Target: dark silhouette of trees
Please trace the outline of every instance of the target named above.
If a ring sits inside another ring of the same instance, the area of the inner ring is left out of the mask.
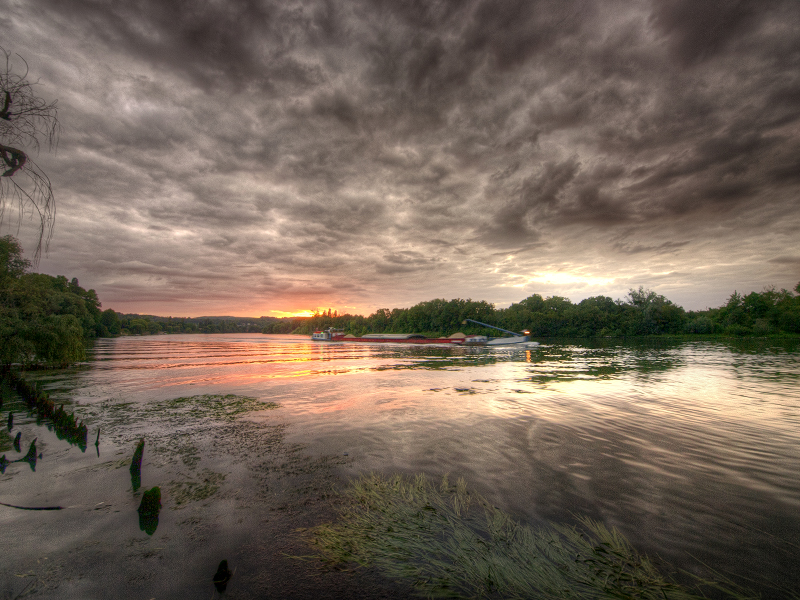
[[[17,55],[24,67],[20,74],[14,73],[11,54],[0,46],[1,58],[5,57],[5,67],[0,73],[0,223],[4,220],[7,210],[16,205],[20,220],[28,211],[39,220],[39,239],[33,261],[34,265],[38,264],[43,245],[46,249],[52,233],[56,211],[55,200],[50,179],[37,165],[25,147],[38,154],[41,143],[46,143],[49,149],[53,149],[57,144],[60,131],[56,101],[49,102],[37,95],[34,88],[36,82],[28,82],[28,64]]]

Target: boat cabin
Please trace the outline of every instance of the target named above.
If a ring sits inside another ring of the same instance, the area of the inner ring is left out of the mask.
[[[316,331],[312,333],[312,340],[319,341],[330,341],[336,338],[340,338],[344,336],[344,329],[339,329],[329,328],[323,331]]]

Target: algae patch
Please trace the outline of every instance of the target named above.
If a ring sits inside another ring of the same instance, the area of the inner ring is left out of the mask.
[[[14,448],[11,436],[10,436],[3,432],[3,434],[0,434],[0,453],[3,453],[11,451],[13,447]]]
[[[187,503],[201,501],[209,498],[219,490],[221,483],[225,480],[226,474],[218,473],[206,469],[197,474],[197,480],[179,481],[171,481],[167,489],[174,504],[173,509],[183,508]]]
[[[186,426],[201,422],[214,422],[219,423],[232,422],[243,414],[279,408],[279,404],[272,402],[264,402],[255,398],[230,394],[228,395],[200,395],[141,403],[123,402],[108,400],[86,408],[86,412],[92,415],[104,428],[114,428],[149,419],[155,419],[159,424],[164,423],[171,425]]]
[[[251,397],[229,394],[224,396],[218,395],[202,395],[177,398],[147,405],[148,410],[168,410],[191,417],[202,418],[211,418],[216,420],[229,421],[243,414],[256,411],[273,409],[279,407],[278,403],[268,402],[263,402]]]
[[[281,426],[255,425],[241,420],[242,415],[279,408],[278,404],[250,397],[229,395],[201,395],[138,403],[109,400],[86,407],[86,412],[91,414],[94,422],[105,432],[104,438],[124,447],[143,437],[147,443],[142,472],[142,480],[146,485],[164,484],[164,504],[171,508],[183,508],[191,503],[206,500],[218,492],[227,476],[220,472],[220,465],[232,460],[236,463],[249,458],[257,452],[272,451],[281,446],[283,439],[282,429],[275,435],[274,430]]]

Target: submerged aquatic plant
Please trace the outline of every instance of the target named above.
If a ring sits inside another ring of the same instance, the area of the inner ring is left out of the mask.
[[[468,492],[462,478],[452,487],[445,477],[438,489],[421,474],[412,479],[397,476],[388,479],[370,474],[354,481],[346,493],[346,502],[336,523],[319,526],[310,532],[310,541],[320,552],[322,559],[334,564],[349,563],[375,567],[391,578],[407,581],[426,597],[501,598],[662,599],[686,600],[704,597],[664,577],[648,558],[637,553],[620,533],[588,518],[580,519],[581,528],[562,525],[534,528],[521,525],[481,497]],[[739,592],[715,584],[716,589],[729,597],[744,598]]]

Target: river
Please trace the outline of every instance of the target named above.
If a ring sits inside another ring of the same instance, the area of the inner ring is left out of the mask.
[[[92,439],[85,452],[59,439],[41,423],[15,405],[23,446],[36,436],[42,456],[33,472],[26,463],[13,463],[0,478],[0,501],[17,505],[56,503],[72,507],[71,518],[0,507],[0,539],[6,548],[21,540],[26,551],[0,567],[0,599],[25,592],[38,597],[96,597],[112,560],[125,564],[120,573],[105,580],[108,589],[141,590],[128,597],[181,597],[195,583],[163,581],[184,551],[192,582],[202,576],[206,587],[222,552],[242,566],[225,597],[255,597],[260,584],[278,586],[281,578],[257,573],[259,552],[278,553],[264,542],[264,531],[300,555],[303,544],[291,542],[286,523],[303,526],[303,506],[324,506],[324,485],[337,486],[360,473],[425,473],[434,479],[463,477],[470,487],[523,523],[572,522],[582,514],[619,529],[637,549],[693,573],[708,575],[708,569],[752,586],[765,597],[783,597],[800,586],[800,349],[797,342],[747,341],[549,343],[520,349],[314,343],[298,336],[221,334],[130,337],[97,340],[87,364],[71,369],[28,374],[85,419]],[[127,466],[137,438],[147,439],[142,486],[162,485],[164,510],[155,535],[141,531],[133,517],[141,493],[131,489]],[[204,405],[208,398],[228,395],[252,398],[251,404],[223,411]],[[182,410],[180,419],[165,416],[172,410]],[[101,445],[92,446],[99,426]]]

